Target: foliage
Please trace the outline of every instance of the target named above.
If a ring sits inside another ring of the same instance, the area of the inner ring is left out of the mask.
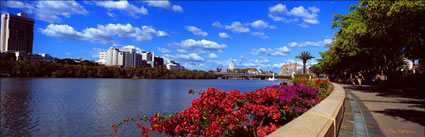
[[[319,89],[319,94],[317,95],[321,98],[327,97],[332,91],[333,89],[330,82],[327,80],[314,79],[310,79],[307,77],[303,76],[299,76],[292,79],[292,83],[295,85],[302,85],[310,87],[313,87]]]
[[[263,137],[279,128],[281,126],[302,114],[319,102],[324,98],[324,93],[320,93],[321,91],[316,88],[299,85],[291,86],[283,85],[273,86],[260,89],[242,94],[237,90],[233,90],[228,92],[224,91],[220,91],[215,88],[210,88],[206,91],[199,92],[194,90],[189,90],[189,94],[198,94],[201,96],[192,102],[192,106],[184,111],[173,114],[164,114],[162,115],[158,112],[149,119],[140,117],[128,119],[112,126],[116,133],[118,127],[125,123],[127,124],[132,121],[137,121],[137,127],[141,129],[142,136],[147,136],[149,131],[154,131],[164,133],[171,136],[227,136],[259,136]],[[330,88],[327,86],[318,86],[318,88]],[[144,126],[150,123],[150,127]],[[316,85],[322,85],[321,82]]]
[[[149,67],[137,68],[122,68],[108,67],[102,66],[87,62],[82,61],[81,63],[77,63],[72,60],[65,60],[59,62],[37,61],[8,61],[0,60],[0,74],[9,76],[14,77],[61,77],[94,78],[132,78],[155,79],[216,79],[215,74],[203,71],[196,71],[182,70],[176,71],[168,70],[164,68],[153,68]]]
[[[305,52],[303,52],[299,55],[295,57],[298,58],[302,60],[303,60],[303,74],[306,74],[306,65],[307,61],[315,57],[311,56],[309,52],[303,51]]]
[[[425,34],[425,19],[422,14],[425,13],[425,1],[409,0],[379,1],[360,0],[358,5],[351,5],[349,9],[351,12],[345,15],[336,14],[332,23],[332,28],[340,30],[334,36],[333,42],[328,45],[329,50],[320,54],[322,58],[318,60],[318,64],[314,65],[313,70],[317,73],[323,73],[339,75],[361,71],[367,75],[373,75],[382,73],[387,76],[389,80],[395,80],[395,76],[403,65],[405,64],[403,59],[407,58],[411,60],[419,60],[419,66],[425,65],[425,52],[424,48]]]

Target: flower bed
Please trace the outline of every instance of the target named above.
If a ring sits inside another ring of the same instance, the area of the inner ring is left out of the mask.
[[[200,94],[199,98],[192,101],[192,106],[184,111],[169,115],[157,113],[148,119],[148,116],[128,119],[112,126],[115,132],[122,123],[127,123],[133,121],[137,121],[137,127],[142,129],[142,135],[147,136],[149,131],[154,131],[164,133],[171,136],[197,136],[201,135],[210,136],[265,136],[305,112],[310,108],[317,104],[327,96],[330,85],[328,81],[319,80],[319,82],[315,81],[315,86],[319,85],[318,88],[306,86],[302,83],[293,86],[283,85],[267,87],[243,94],[237,90],[233,90],[228,92],[219,90],[215,88],[210,88],[206,91],[201,91],[189,90],[189,94]],[[143,126],[150,123],[150,127]],[[322,88],[322,84],[328,84],[327,85]]]

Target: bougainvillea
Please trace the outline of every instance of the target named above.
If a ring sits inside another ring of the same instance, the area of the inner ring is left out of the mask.
[[[319,102],[324,98],[318,96],[322,86],[316,87],[308,87],[300,84],[292,86],[285,85],[273,86],[260,89],[243,94],[237,90],[233,90],[228,92],[219,90],[215,88],[209,88],[205,91],[189,90],[189,94],[200,94],[199,98],[192,101],[191,107],[175,114],[162,115],[158,112],[149,119],[145,115],[145,118],[139,117],[125,120],[124,123],[131,121],[139,121],[136,126],[141,129],[141,135],[148,136],[148,131],[154,131],[164,133],[171,136],[187,136],[189,137],[202,135],[207,136],[246,136],[263,137],[279,128],[281,126],[305,112]],[[115,132],[121,124],[117,124],[112,126]],[[142,122],[146,122],[150,123],[150,127],[144,127]],[[314,85],[320,85],[324,81],[320,81],[321,83]],[[323,83],[329,84],[327,81]]]

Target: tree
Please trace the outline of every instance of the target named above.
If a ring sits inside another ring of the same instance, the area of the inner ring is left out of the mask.
[[[299,55],[295,57],[302,60],[303,60],[303,74],[305,74],[306,70],[306,66],[307,60],[309,60],[315,57],[311,56],[309,52],[303,51],[305,52],[303,52]]]
[[[344,72],[353,72],[362,71],[371,74],[382,73],[388,76],[388,80],[396,80],[391,78],[396,75],[401,67],[404,63],[404,57],[413,60],[418,59],[420,65],[424,65],[425,51],[423,48],[425,40],[425,18],[422,17],[425,10],[425,1],[407,0],[385,1],[376,1],[360,0],[358,5],[353,5],[349,7],[350,13],[344,15],[336,14],[332,23],[332,29],[340,29],[334,36],[332,43],[328,45],[329,50],[321,54],[322,58],[319,62],[321,70],[329,74],[340,74]]]

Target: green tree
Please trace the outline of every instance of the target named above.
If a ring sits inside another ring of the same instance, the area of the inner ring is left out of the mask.
[[[391,79],[404,64],[404,57],[412,60],[419,59],[419,64],[424,65],[425,50],[423,50],[425,33],[425,18],[422,17],[425,12],[425,1],[407,0],[381,1],[360,0],[358,5],[351,5],[349,9],[351,12],[345,15],[336,14],[332,23],[332,29],[340,29],[334,36],[334,41],[328,46],[329,50],[321,54],[322,58],[319,62],[321,69],[328,73],[335,73],[363,71],[370,74],[383,73]]]
[[[303,52],[299,55],[295,57],[302,60],[303,60],[303,74],[305,74],[306,70],[306,65],[307,61],[315,57],[311,56],[309,52],[303,51],[305,52]]]

